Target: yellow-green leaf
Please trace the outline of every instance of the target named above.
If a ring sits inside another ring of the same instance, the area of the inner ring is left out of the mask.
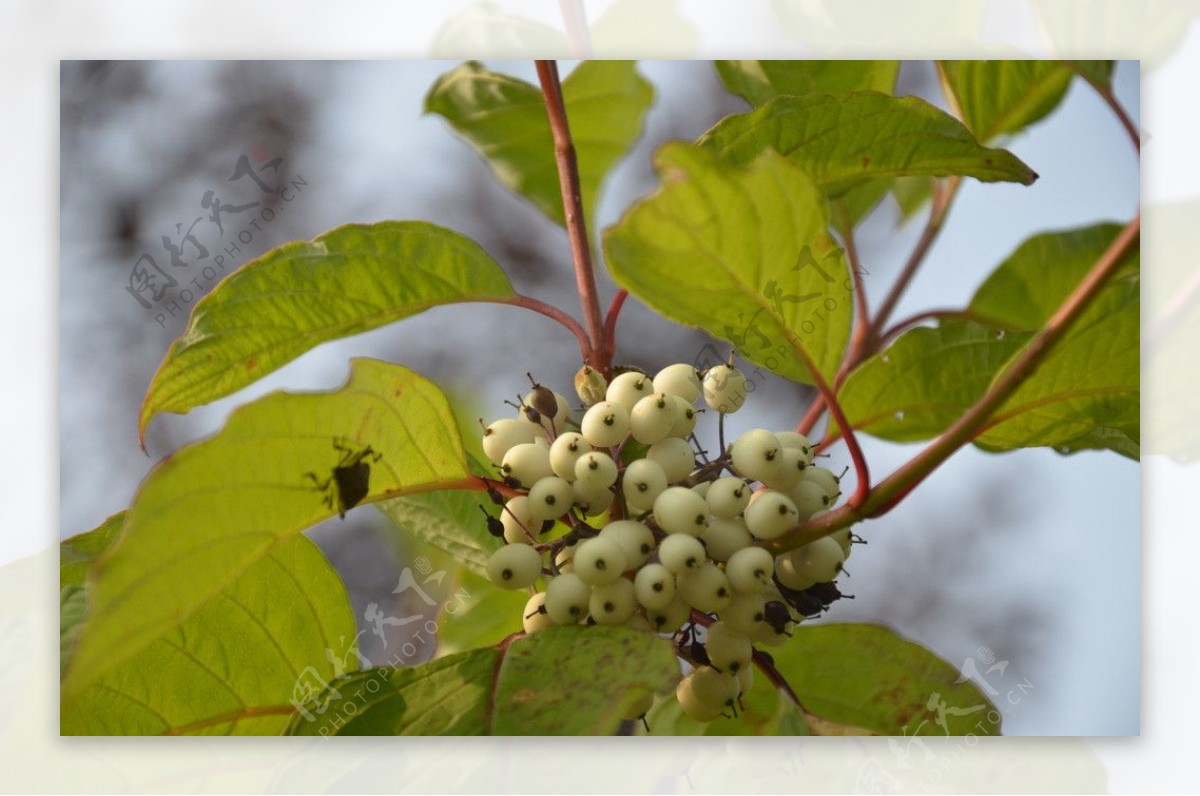
[[[700,139],[701,144],[735,163],[750,163],[766,149],[774,149],[808,171],[829,195],[834,196],[866,180],[918,175],[939,176],[964,175],[986,182],[1001,181],[1031,184],[1038,175],[1008,151],[982,147],[962,123],[921,99],[865,91],[839,95],[780,96],[747,113],[726,117]]]
[[[89,578],[90,611],[64,683],[64,693],[75,693],[178,627],[228,589],[287,540],[354,503],[444,488],[462,488],[470,476],[456,424],[446,399],[436,385],[400,365],[355,359],[348,384],[335,392],[304,394],[274,393],[236,410],[218,435],[170,454],[147,477],[128,511],[120,537],[94,565]]]
[[[729,90],[745,99],[753,106],[757,106],[777,96],[813,94],[836,94],[864,90],[892,93],[899,67],[899,61],[869,60],[753,60],[727,61],[717,60],[715,64],[719,75]]]
[[[486,160],[497,180],[527,199],[554,221],[566,224],[556,163],[554,145],[545,104],[540,88],[513,77],[491,71],[479,63],[471,60],[440,76],[426,95],[425,111],[443,116]],[[643,118],[654,96],[650,84],[638,75],[633,61],[584,61],[562,83],[563,99],[576,152],[584,214],[593,218],[601,184],[611,167],[624,156],[641,132]]]
[[[190,617],[78,693],[62,699],[60,732],[64,735],[278,735],[312,692],[320,691],[333,678],[357,667],[355,621],[344,586],[319,549],[304,537],[294,537],[280,544]]]
[[[604,249],[614,280],[648,305],[672,320],[703,329],[712,335],[732,342],[746,359],[794,380],[813,383],[801,352],[806,352],[827,379],[836,371],[849,336],[852,312],[851,283],[844,256],[827,231],[830,209],[811,176],[781,155],[767,151],[746,169],[720,160],[705,150],[679,143],[663,146],[655,160],[663,187],[628,210],[619,222],[605,231]]]
[[[390,221],[367,225],[351,224],[336,228],[310,242],[292,242],[271,251],[241,267],[196,304],[186,332],[172,344],[150,384],[140,412],[138,433],[142,435],[154,414],[164,411],[182,413],[241,389],[325,341],[354,335],[447,303],[506,299],[514,294],[509,281],[495,261],[474,242],[460,234],[426,222]]]

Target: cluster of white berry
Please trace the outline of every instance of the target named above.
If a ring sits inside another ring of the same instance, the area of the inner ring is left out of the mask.
[[[487,563],[489,578],[500,587],[535,590],[524,609],[524,631],[531,634],[550,626],[582,623],[626,626],[674,636],[681,655],[694,666],[675,693],[685,712],[704,722],[737,709],[738,699],[752,685],[754,646],[784,644],[797,622],[826,608],[839,594],[832,584],[850,551],[851,535],[847,529],[776,557],[761,545],[828,509],[840,495],[839,476],[814,463],[809,439],[794,431],[749,430],[711,460],[694,442],[699,400],[722,417],[741,408],[748,392],[744,374],[727,364],[701,371],[676,363],[651,376],[635,371],[622,372],[609,383],[586,365],[576,377],[576,390],[587,408],[579,418],[563,396],[537,384],[519,403],[517,417],[497,420],[484,428],[483,449],[516,495],[505,501],[499,518],[489,517],[489,530],[507,542]],[[649,697],[628,718],[642,716],[651,704]]]

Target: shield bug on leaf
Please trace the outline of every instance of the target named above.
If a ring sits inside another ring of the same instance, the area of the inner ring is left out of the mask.
[[[344,519],[345,512],[359,503],[369,493],[370,463],[377,462],[382,458],[382,454],[374,452],[370,445],[356,450],[346,441],[339,442],[335,439],[332,446],[341,453],[341,458],[331,471],[330,476],[323,481],[313,472],[307,472],[304,476],[311,480],[317,490],[325,493],[323,502],[331,509],[336,507],[340,518]]]

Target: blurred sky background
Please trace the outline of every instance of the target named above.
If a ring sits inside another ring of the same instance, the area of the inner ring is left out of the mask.
[[[178,446],[216,431],[232,408],[272,390],[333,389],[345,381],[350,356],[370,356],[404,363],[475,405],[486,418],[508,415],[501,402],[526,386],[525,371],[568,396],[579,361],[574,339],[543,317],[492,304],[439,308],[394,326],[319,347],[253,386],[185,416],[162,415],[149,426],[148,457],[137,447],[136,420],[140,400],[169,343],[186,328],[184,313],[159,323],[125,291],[129,270],[144,251],[166,267],[160,239],[203,213],[200,197],[213,188],[224,202],[267,201],[248,179],[227,182],[240,155],[281,157],[280,177],[307,183],[287,202],[274,198],[275,217],[242,246],[239,264],[289,240],[311,238],[343,223],[425,218],[473,237],[505,268],[517,289],[577,312],[565,233],[495,181],[483,163],[440,117],[421,116],[422,98],[433,79],[456,62],[264,62],[63,62],[61,70],[61,187],[60,532],[65,537],[88,530],[125,506],[154,462]],[[827,620],[880,622],[929,647],[957,667],[984,647],[1009,666],[989,680],[1003,692],[1025,680],[1034,687],[1015,704],[1004,705],[1006,734],[1128,735],[1139,731],[1139,465],[1110,453],[1083,453],[1067,459],[1042,449],[995,455],[964,449],[890,515],[855,528],[870,544],[856,548],[841,587],[856,598],[837,603]],[[1005,144],[1041,175],[1031,188],[966,181],[940,240],[894,315],[965,303],[986,275],[1028,235],[1130,217],[1138,199],[1139,171],[1130,144],[1101,101],[1077,80],[1056,114]],[[747,107],[722,89],[710,62],[644,62],[640,70],[655,85],[656,99],[636,148],[609,177],[598,213],[601,227],[656,184],[648,157],[666,139],[696,137],[721,117]],[[391,600],[397,565],[377,511],[362,509],[313,531],[347,581],[360,616],[366,601]],[[622,315],[617,361],[650,368],[694,359],[709,341],[702,333],[666,323],[632,299]],[[869,301],[883,296],[921,229],[923,214],[900,228],[894,204],[884,202],[858,235]],[[808,400],[807,391],[776,379],[760,377],[747,408],[730,419],[732,433],[754,426],[791,428]],[[884,476],[920,448],[863,440],[875,478]],[[943,105],[929,63],[905,64],[898,88]],[[1136,120],[1140,101],[1137,62],[1122,62],[1115,75],[1117,95]],[[487,66],[534,81],[532,63],[493,61]],[[220,240],[206,220],[196,228],[201,243],[216,254]],[[829,463],[838,472],[848,461],[840,446]],[[227,217],[226,241],[246,226]],[[602,300],[615,291],[601,273]]]

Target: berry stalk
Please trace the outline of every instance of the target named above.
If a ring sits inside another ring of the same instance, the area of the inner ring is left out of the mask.
[[[576,155],[567,117],[556,62],[551,60],[539,60],[535,63],[545,102],[555,147],[555,156],[569,240],[589,344],[588,354],[585,358],[585,362],[603,373],[608,373],[611,356],[604,343],[602,318],[583,209]]]

